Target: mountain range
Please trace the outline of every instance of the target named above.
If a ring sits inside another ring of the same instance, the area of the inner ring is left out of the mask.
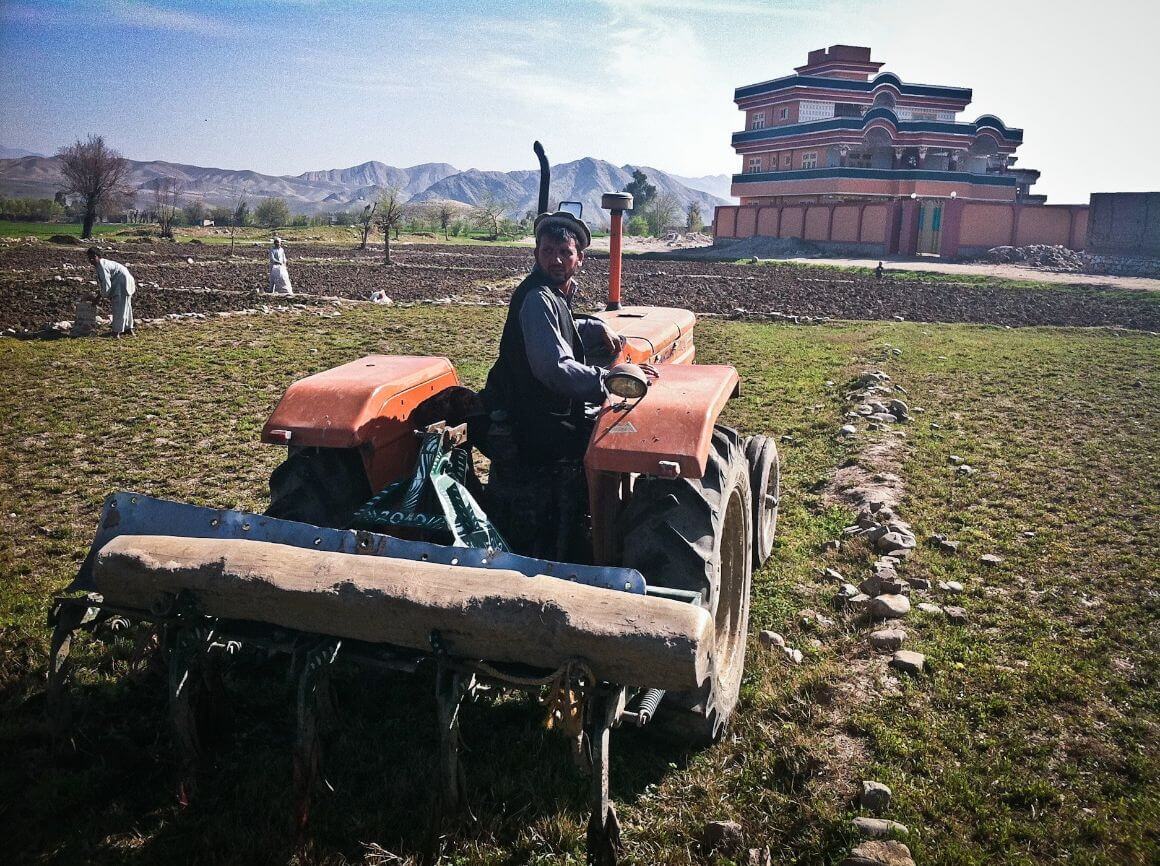
[[[159,178],[175,178],[181,185],[181,201],[202,200],[208,207],[233,206],[243,191],[252,203],[273,196],[284,198],[293,213],[313,213],[359,209],[378,198],[383,190],[396,187],[406,200],[421,202],[449,200],[473,207],[488,198],[505,203],[510,216],[520,216],[537,207],[539,170],[499,171],[462,170],[445,163],[427,163],[400,169],[375,160],[347,168],[307,172],[293,176],[273,176],[252,171],[210,168],[159,161],[129,161],[128,185],[137,192],[136,207],[149,209]],[[617,166],[603,160],[589,157],[553,166],[550,197],[553,208],[560,201],[582,201],[585,220],[594,226],[607,225],[607,213],[599,208],[601,193],[626,189],[636,166]],[[58,158],[29,155],[0,159],[0,196],[51,199],[63,184]],[[659,191],[673,195],[683,211],[694,201],[699,204],[704,221],[710,222],[714,206],[728,203],[728,175],[686,179],[648,166],[639,167]]]

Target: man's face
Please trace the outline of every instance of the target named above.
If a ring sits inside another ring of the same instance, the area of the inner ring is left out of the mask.
[[[577,250],[575,240],[570,237],[564,242],[559,241],[545,234],[538,242],[536,248],[536,260],[539,266],[551,279],[553,286],[562,287],[568,284],[580,267],[584,259],[584,253]]]

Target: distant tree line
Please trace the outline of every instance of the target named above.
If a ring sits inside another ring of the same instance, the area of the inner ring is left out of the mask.
[[[399,238],[401,233],[442,234],[445,239],[472,234],[488,239],[517,238],[531,234],[535,211],[513,218],[514,203],[487,193],[473,207],[445,201],[407,202],[398,188],[383,189],[378,200],[357,209],[294,215],[286,199],[266,196],[252,205],[245,190],[234,190],[230,205],[211,205],[186,193],[178,177],[155,177],[141,192],[153,199],[139,210],[136,201],[138,191],[127,188],[127,164],[117,151],[108,147],[101,136],[90,136],[58,151],[66,183],[54,199],[31,199],[0,197],[0,219],[45,222],[68,220],[83,223],[82,237],[90,236],[94,221],[156,222],[162,237],[172,238],[174,227],[201,226],[210,220],[216,228],[229,228],[232,242],[236,229],[254,225],[265,228],[335,226],[350,227],[365,249],[373,232],[384,237],[384,261],[390,262],[389,240]],[[651,184],[643,171],[637,169],[625,190],[634,196],[634,208],[628,213],[627,233],[633,235],[660,235],[677,227],[699,232],[704,225],[699,203],[693,201],[683,212],[678,197]]]

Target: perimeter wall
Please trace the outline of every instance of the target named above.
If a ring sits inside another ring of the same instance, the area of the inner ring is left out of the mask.
[[[871,255],[915,255],[918,249],[920,201],[912,200],[877,202],[845,202],[810,204],[718,206],[715,211],[713,226],[714,238],[725,241],[752,237],[793,238],[813,242],[824,248]],[[1060,245],[1076,250],[1084,250],[1088,224],[1088,205],[1042,205],[958,200],[942,198],[941,227],[938,239],[938,254],[945,258],[979,254],[994,246],[1039,244]],[[1155,211],[1160,215],[1160,201]]]

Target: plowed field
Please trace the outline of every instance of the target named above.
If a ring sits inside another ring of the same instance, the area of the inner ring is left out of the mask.
[[[1000,282],[962,282],[896,275],[880,281],[842,271],[784,265],[754,266],[712,262],[672,261],[627,257],[624,266],[626,303],[688,307],[699,313],[828,317],[858,320],[904,318],[908,320],[981,323],[1017,326],[1046,325],[1111,326],[1160,331],[1160,304],[1145,293],[1089,286],[1016,287]],[[531,250],[524,248],[423,245],[398,245],[392,266],[383,266],[380,252],[295,244],[289,250],[291,276],[296,290],[295,302],[312,304],[328,296],[367,301],[374,292],[382,290],[394,301],[505,302],[513,285],[532,266]],[[192,312],[211,313],[249,308],[261,302],[255,294],[266,285],[266,248],[240,245],[232,256],[224,247],[160,244],[123,244],[107,254],[131,268],[140,286],[133,307],[140,318]],[[92,275],[81,248],[39,243],[16,245],[0,251],[0,329],[34,334],[50,323],[73,318],[76,300],[91,290]],[[582,307],[599,304],[607,277],[607,259],[593,254],[585,264]]]

